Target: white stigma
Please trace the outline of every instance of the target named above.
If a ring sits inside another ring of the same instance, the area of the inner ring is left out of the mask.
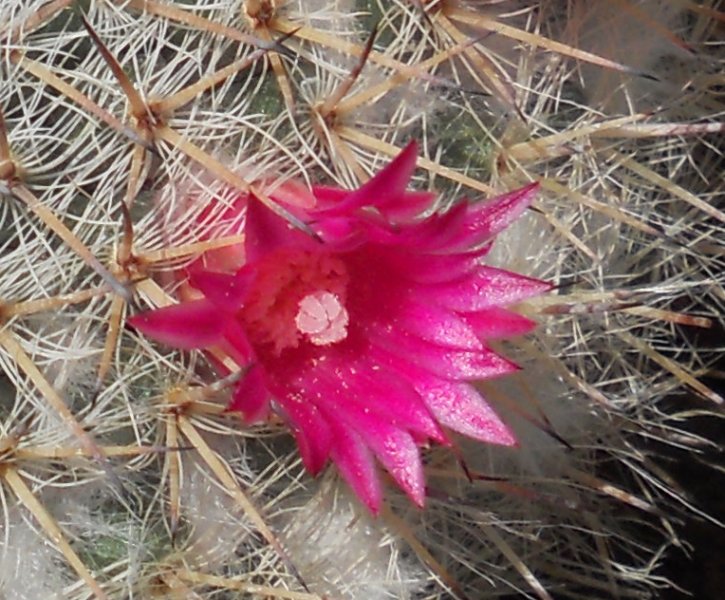
[[[327,291],[318,291],[304,297],[299,304],[299,309],[295,319],[296,325],[300,333],[306,336],[315,345],[326,345],[338,342],[346,338],[349,315],[337,296]]]

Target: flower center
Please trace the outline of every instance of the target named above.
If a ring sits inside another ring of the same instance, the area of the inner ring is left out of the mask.
[[[349,322],[349,315],[337,296],[327,291],[319,291],[304,297],[300,302],[299,309],[295,319],[298,331],[306,336],[315,345],[326,345],[343,340],[347,335],[347,326]]]
[[[302,251],[281,251],[264,258],[258,265],[256,278],[239,316],[252,343],[256,347],[271,346],[276,356],[288,348],[296,348],[303,340],[322,347],[346,339],[349,315],[345,305],[349,277],[344,262],[338,258],[327,254]]]

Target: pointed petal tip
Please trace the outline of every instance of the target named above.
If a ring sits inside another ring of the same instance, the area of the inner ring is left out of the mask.
[[[512,448],[520,448],[521,444],[509,426],[502,421],[500,421],[491,436],[485,440],[488,442],[495,445]]]
[[[379,501],[377,504],[369,504],[364,500],[358,497],[358,500],[362,502],[369,512],[373,517],[378,517],[380,513],[381,505]]]
[[[465,222],[455,242],[454,248],[472,248],[489,241],[516,221],[532,203],[539,190],[540,186],[539,182],[533,182],[521,188],[492,197],[485,201],[473,203],[467,206],[467,214]]]
[[[328,422],[313,405],[306,406],[287,403],[284,407],[286,413],[291,422],[292,428],[300,453],[304,467],[313,477],[319,474],[331,458],[336,461],[333,450],[333,434]]]
[[[377,515],[380,509],[382,498],[382,488],[372,453],[365,442],[356,432],[339,421],[336,414],[326,407],[320,407],[326,418],[332,434],[330,449],[330,457],[335,464],[340,475],[347,483],[355,495],[368,509],[372,514]]]
[[[539,293],[544,293],[549,292],[553,290],[558,286],[552,282],[551,282],[544,280],[538,280],[540,284],[542,287],[542,292]]]
[[[359,188],[341,196],[335,204],[317,212],[318,215],[349,215],[358,209],[367,206],[376,207],[385,213],[387,207],[391,207],[394,212],[405,198],[406,190],[415,170],[417,159],[417,143],[413,140],[388,163]],[[330,193],[321,188],[317,192],[330,197]]]
[[[304,183],[294,180],[288,180],[277,187],[277,188],[270,192],[270,196],[275,200],[279,201],[288,206],[299,208],[308,211],[316,208],[317,200],[313,189],[309,189]]]
[[[465,431],[461,428],[459,432],[466,436],[479,441],[498,446],[513,448],[521,447],[519,441],[508,426],[499,420],[491,420],[484,425],[479,423],[476,429],[472,429]]]
[[[309,474],[314,478],[318,477],[318,476],[324,469],[328,462],[322,463],[309,463],[309,460],[305,463],[305,467]]]
[[[405,490],[407,496],[413,503],[418,509],[424,509],[425,505],[426,497],[426,488],[424,484],[419,490],[413,490],[411,491]]]
[[[261,368],[256,363],[248,367],[235,387],[227,410],[240,413],[244,423],[250,425],[264,420],[269,416],[271,396],[265,384]]]
[[[414,139],[408,143],[398,155],[399,156],[405,155],[407,159],[412,156],[417,157],[418,149],[418,142]]]
[[[237,275],[200,269],[189,273],[189,284],[200,292],[213,303],[222,310],[234,313],[239,310],[248,292],[250,283],[249,278],[244,278]]]
[[[471,384],[450,382],[432,377],[428,382],[421,382],[421,391],[428,406],[442,424],[449,429],[473,439],[488,443],[505,446],[514,446],[517,442],[516,438],[511,429],[504,423],[491,406]]]
[[[548,282],[522,275],[503,269],[483,265],[470,274],[457,280],[427,285],[418,287],[419,299],[431,302],[457,312],[476,312],[496,307],[503,307],[513,305],[532,297],[540,295],[552,289],[552,285]]]
[[[185,350],[206,348],[220,341],[223,335],[225,321],[214,308],[212,304],[205,300],[196,300],[172,305],[143,312],[127,318],[126,323],[143,334],[157,341],[173,347]]]
[[[376,489],[363,489],[358,485],[354,485],[348,478],[347,482],[352,488],[359,501],[363,503],[363,504],[372,515],[376,517],[379,515],[382,505],[383,498],[379,480],[377,480],[378,477],[376,472],[376,480],[375,485]]]
[[[516,312],[498,307],[495,307],[476,312],[461,315],[478,337],[483,340],[506,338],[524,335],[535,329],[539,323]]]
[[[541,187],[541,185],[537,180],[514,190],[503,194],[495,199],[491,199],[493,204],[497,199],[503,202],[503,206],[507,206],[509,210],[515,210],[515,206],[521,209],[528,207],[531,204]]]

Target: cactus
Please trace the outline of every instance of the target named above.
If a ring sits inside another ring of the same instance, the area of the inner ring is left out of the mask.
[[[0,595],[10,598],[341,598],[652,597],[671,584],[661,566],[669,551],[682,544],[676,518],[689,513],[711,520],[666,471],[671,457],[683,452],[704,456],[717,445],[688,422],[720,409],[715,360],[722,349],[723,272],[722,103],[719,94],[723,56],[717,41],[724,19],[714,0],[519,1],[389,0],[9,0],[0,7],[0,474]],[[239,223],[222,217],[233,195],[250,191],[278,210],[271,196],[287,181],[358,188],[413,139],[420,147],[414,187],[439,193],[442,209],[464,198],[476,201],[538,180],[542,190],[531,211],[504,233],[489,256],[494,264],[552,282],[557,291],[522,304],[519,310],[540,323],[536,333],[501,344],[524,368],[519,374],[480,387],[520,440],[518,449],[459,442],[458,451],[434,446],[425,453],[428,501],[421,511],[389,485],[380,515],[370,516],[330,469],[315,479],[305,473],[287,429],[275,419],[249,428],[225,409],[235,375],[220,380],[203,354],[171,350],[124,326],[128,315],[177,301],[179,270],[207,250],[240,244]]]

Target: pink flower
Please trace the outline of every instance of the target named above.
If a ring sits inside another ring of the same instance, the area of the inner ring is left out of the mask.
[[[294,194],[294,185],[273,198],[314,230],[319,239],[295,229],[255,199],[243,195],[230,212],[246,211],[244,248],[206,253],[189,268],[189,284],[197,290],[196,297],[176,305],[146,312],[129,319],[131,325],[154,339],[176,347],[221,350],[245,371],[235,388],[229,409],[241,412],[246,423],[261,421],[273,411],[290,423],[306,470],[316,475],[331,458],[346,481],[374,514],[379,510],[382,494],[375,462],[376,458],[417,506],[424,505],[425,485],[419,447],[429,442],[451,445],[447,429],[492,444],[515,445],[514,435],[468,382],[500,376],[518,370],[514,364],[488,348],[485,340],[527,333],[535,323],[503,308],[549,289],[547,283],[481,264],[495,236],[525,210],[537,190],[535,184],[478,205],[460,203],[447,212],[420,216],[432,206],[434,194],[406,189],[415,168],[417,146],[412,142],[388,166],[355,192],[321,186]]]

